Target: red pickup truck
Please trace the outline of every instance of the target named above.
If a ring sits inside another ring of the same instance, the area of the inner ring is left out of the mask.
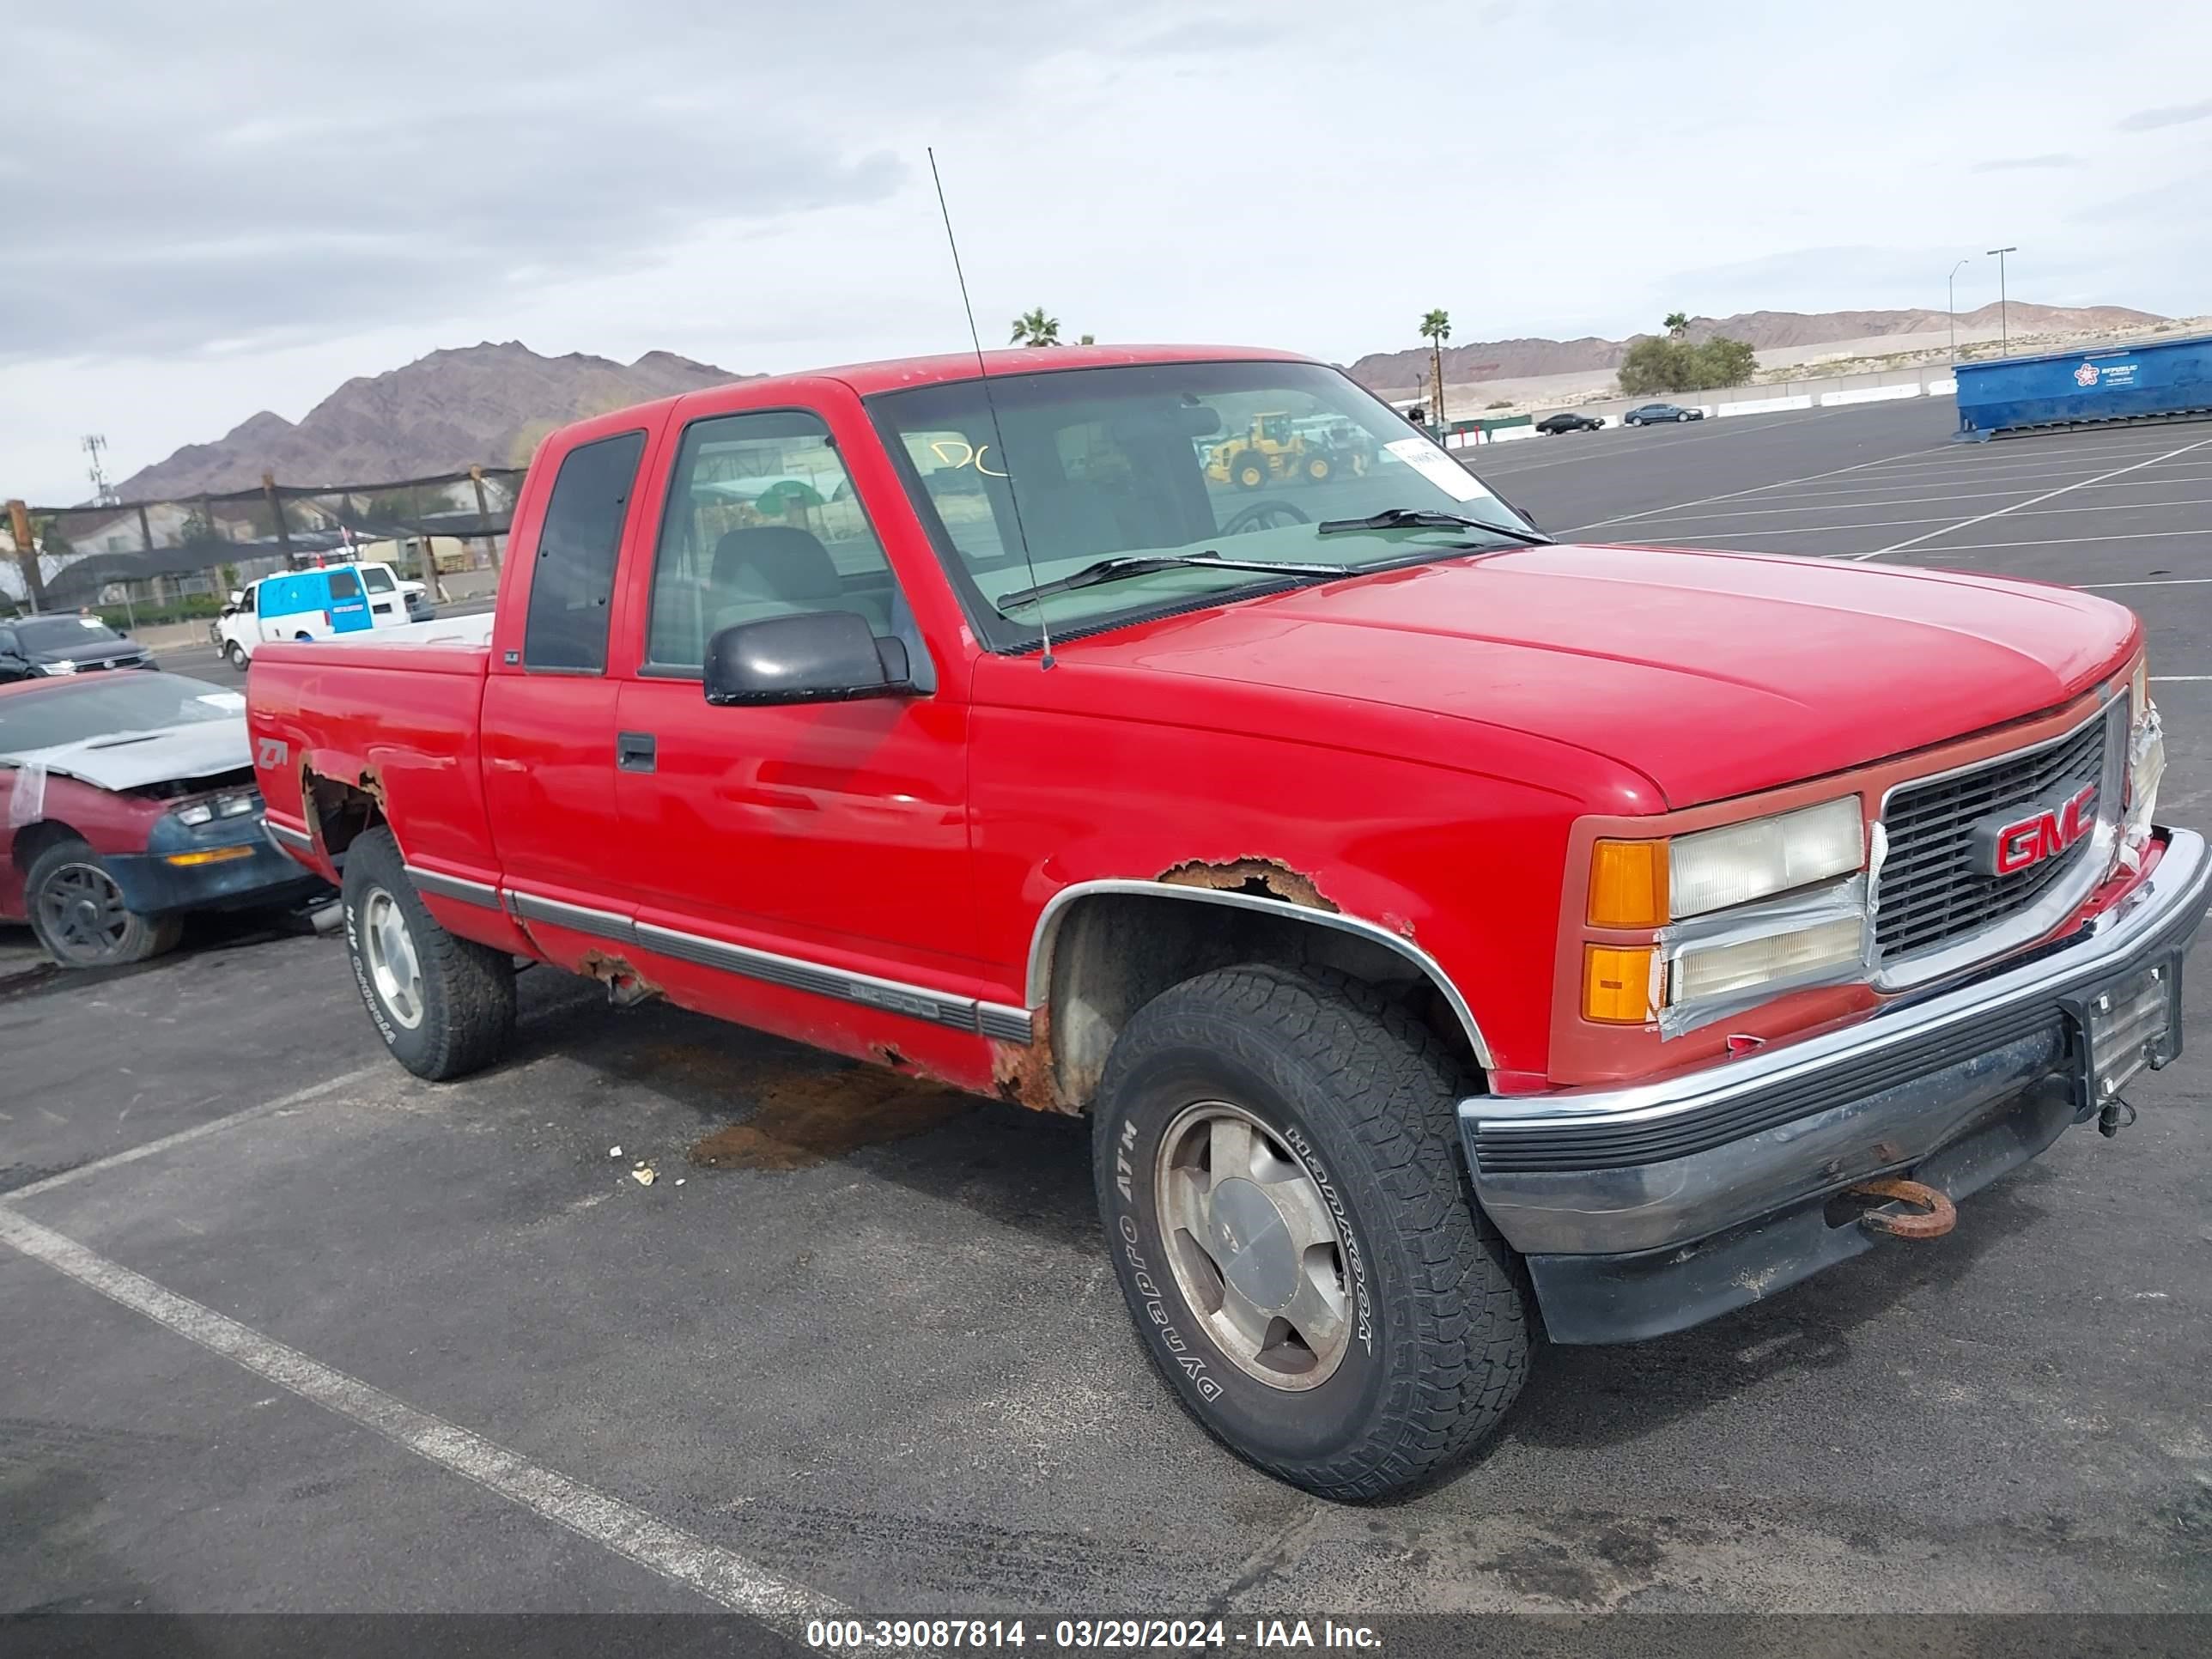
[[[2092,595],[1983,577],[1767,556],[1553,543],[1437,445],[1332,368],[1261,350],[1067,349],[912,361],[741,382],[591,419],[546,441],[519,501],[495,616],[257,652],[248,702],[271,836],[342,889],[359,989],[394,1057],[423,1078],[453,1079],[498,1060],[513,1030],[518,957],[1038,1109],[1091,1114],[1106,1241],[1143,1341],[1183,1402],[1227,1444],[1281,1477],[1333,1497],[1371,1497],[1415,1481],[1478,1440],[1516,1396],[1534,1333],[1584,1344],[1671,1332],[1758,1299],[1891,1237],[1942,1231],[1960,1199],[2082,1123],[2121,1127],[2128,1079],[2178,1052],[2179,968],[2212,890],[2204,841],[2152,818],[2163,749],[2135,616]]]

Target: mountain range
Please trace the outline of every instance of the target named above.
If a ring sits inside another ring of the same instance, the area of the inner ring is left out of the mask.
[[[610,410],[747,377],[663,351],[648,352],[628,365],[580,353],[548,358],[515,341],[438,350],[393,371],[347,380],[295,423],[266,410],[252,416],[217,441],[186,446],[116,487],[125,500],[174,499],[256,487],[265,471],[289,486],[382,482],[456,471],[472,465],[524,465],[539,437],[560,424]]]
[[[541,436],[559,424],[612,409],[748,376],[663,351],[648,352],[628,365],[580,353],[549,358],[513,341],[440,350],[397,369],[346,381],[295,422],[263,410],[212,442],[188,445],[117,486],[124,500],[177,499],[256,487],[265,471],[286,485],[368,484],[459,471],[471,465],[522,465]],[[1923,309],[1806,313],[1761,311],[1691,322],[1691,338],[1724,335],[1766,350],[1943,331],[1948,313]],[[1634,342],[1587,337],[1577,339],[1522,338],[1450,344],[1443,351],[1446,380],[1454,384],[1613,369]],[[2008,322],[2015,334],[2093,332],[2164,321],[2151,313],[2116,307],[2059,307],[2012,301]],[[1430,369],[1425,346],[1358,357],[1348,372],[1373,390],[1419,386]],[[1996,326],[1996,306],[1959,314],[1961,329]]]
[[[1952,320],[1948,313],[1921,309],[1810,313],[1756,311],[1718,319],[1692,318],[1687,333],[1694,342],[1720,336],[1741,340],[1762,351],[1899,336],[1943,333]],[[1619,341],[1585,336],[1577,339],[1520,338],[1447,345],[1442,354],[1447,385],[1610,370],[1617,368],[1639,335]],[[2151,325],[2167,319],[2152,313],[2118,307],[2063,307],[2012,301],[2005,309],[2007,324],[2015,334],[2080,334]],[[1429,349],[1420,346],[1393,352],[1369,354],[1348,366],[1352,375],[1372,389],[1400,389],[1424,384],[1431,371]],[[2001,307],[1995,303],[1956,317],[1960,331],[1997,328]]]

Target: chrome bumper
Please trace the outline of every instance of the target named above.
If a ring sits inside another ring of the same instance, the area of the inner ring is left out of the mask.
[[[1511,1244],[1531,1259],[1542,1294],[1541,1256],[1617,1256],[1675,1249],[1804,1207],[1876,1173],[1910,1170],[1970,1137],[1986,1137],[1996,1120],[2074,1063],[2073,1018],[2084,993],[2186,951],[2212,899],[2212,857],[2198,834],[2160,830],[2164,855],[2132,894],[2066,941],[1965,985],[1891,1006],[1850,1026],[1655,1082],[1522,1097],[1476,1097],[1459,1103],[1462,1131],[1480,1203]],[[2058,1091],[2068,1111],[2040,1139],[2014,1127],[2010,1163],[1973,1158],[1974,1187],[2034,1155],[2088,1107],[2085,1084]],[[1782,1284],[1828,1264],[1823,1259],[1779,1277]]]

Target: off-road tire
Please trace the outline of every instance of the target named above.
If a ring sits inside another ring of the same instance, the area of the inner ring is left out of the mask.
[[[1330,971],[1298,972],[1258,963],[1210,972],[1173,987],[1135,1013],[1113,1048],[1094,1109],[1094,1173],[1110,1253],[1142,1345],[1186,1407],[1209,1432],[1262,1470],[1327,1498],[1377,1498],[1421,1482],[1464,1454],[1500,1420],[1525,1376],[1532,1328],[1518,1260],[1474,1206],[1455,1138],[1459,1070],[1427,1027],[1370,987]],[[1200,1100],[1224,1101],[1261,1120],[1305,1167],[1334,1217],[1355,1334],[1334,1372],[1316,1386],[1293,1392],[1255,1378],[1226,1356],[1178,1286],[1153,1197],[1161,1141],[1179,1114]]]
[[[181,915],[148,916],[124,911],[124,921],[112,947],[94,955],[51,930],[40,902],[48,885],[72,866],[98,872],[98,880],[113,882],[96,852],[82,838],[73,835],[52,841],[32,859],[24,880],[25,910],[39,944],[58,965],[73,969],[128,965],[149,960],[173,950],[181,939],[184,923]]]
[[[1249,453],[1238,457],[1230,468],[1232,482],[1237,489],[1248,492],[1260,490],[1273,480],[1273,467],[1265,458]]]
[[[404,860],[388,828],[380,825],[362,834],[347,848],[342,889],[346,947],[356,982],[373,1023],[395,1059],[414,1074],[434,1082],[461,1078],[496,1062],[510,1047],[517,1016],[514,959],[504,952],[453,935],[430,916],[405,872]],[[407,1027],[387,1011],[373,985],[364,952],[361,917],[374,892],[388,893],[405,922],[421,975],[422,1018],[415,1027]]]

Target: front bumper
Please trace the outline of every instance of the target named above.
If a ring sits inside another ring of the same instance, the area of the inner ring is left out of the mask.
[[[328,891],[326,884],[286,856],[264,835],[262,817],[258,811],[191,830],[166,820],[155,826],[146,854],[105,855],[101,860],[121,889],[127,909],[142,915],[278,906]],[[167,855],[230,848],[248,848],[246,855],[181,866],[167,863]]]
[[[1873,1175],[1902,1173],[1960,1198],[2031,1158],[2099,1108],[2083,1064],[2082,1008],[2100,989],[2158,969],[2177,1006],[2179,965],[2212,900],[2212,857],[2203,837],[2186,830],[2157,830],[2163,855],[2131,892],[2069,938],[1966,984],[1898,1004],[1853,1024],[1656,1082],[1525,1097],[1474,1097],[1459,1103],[1462,1132],[1481,1206],[1528,1262],[1552,1338],[1563,1342],[1626,1341],[1682,1328],[1762,1297],[1869,1247],[1875,1239],[1850,1214],[1832,1216],[1828,1200]],[[2150,1063],[2162,1066],[2179,1047],[2179,1024]]]

